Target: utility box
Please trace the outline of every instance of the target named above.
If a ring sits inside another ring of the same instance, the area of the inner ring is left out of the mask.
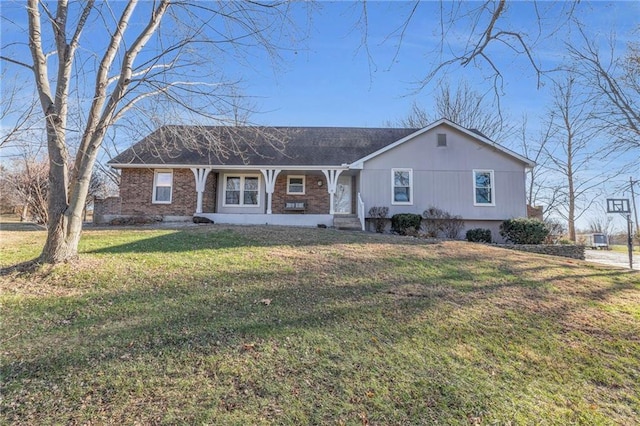
[[[600,233],[587,234],[588,240],[586,245],[594,249],[609,249],[608,239],[606,234]]]

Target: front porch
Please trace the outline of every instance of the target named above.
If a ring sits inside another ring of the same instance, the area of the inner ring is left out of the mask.
[[[304,169],[300,168],[284,169],[225,170],[204,168],[191,168],[195,178],[197,201],[194,216],[206,218],[216,223],[254,225],[282,225],[314,227],[319,226],[335,227],[347,226],[340,223],[350,218],[348,229],[354,229],[354,220],[359,224],[358,228],[364,230],[364,204],[356,191],[358,175],[357,171],[345,169]],[[213,203],[202,203],[206,197],[213,198]],[[207,185],[207,179],[213,179],[214,185]],[[333,218],[338,218],[338,226]]]

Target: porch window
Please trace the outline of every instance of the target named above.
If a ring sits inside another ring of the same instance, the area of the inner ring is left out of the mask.
[[[259,203],[259,176],[230,175],[225,177],[224,206],[257,206]]]
[[[474,205],[479,206],[495,206],[494,187],[494,170],[473,170],[474,196]]]
[[[172,188],[173,174],[172,170],[155,170],[154,175],[153,193],[153,197],[152,202],[156,204],[170,204],[172,200]]]
[[[287,194],[292,195],[305,195],[305,176],[287,176]]]
[[[412,169],[392,169],[392,205],[413,205],[413,192]]]

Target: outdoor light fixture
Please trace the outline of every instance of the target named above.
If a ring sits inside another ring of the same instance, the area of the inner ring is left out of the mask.
[[[323,182],[322,180],[318,180],[317,184],[318,184],[319,187],[322,187],[323,186]]]

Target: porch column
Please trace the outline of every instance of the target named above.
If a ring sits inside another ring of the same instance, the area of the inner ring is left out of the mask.
[[[265,186],[267,197],[267,214],[272,214],[272,195],[275,189],[276,179],[281,170],[277,169],[260,169],[265,179]]]
[[[334,169],[321,170],[325,176],[327,180],[327,189],[329,193],[330,197],[330,213],[332,216],[335,212],[334,207],[334,195],[337,189],[338,178],[343,170]]]
[[[196,183],[197,199],[196,215],[198,213],[202,213],[203,195],[205,190],[206,182],[208,175],[212,170],[211,168],[190,168],[194,175]]]

